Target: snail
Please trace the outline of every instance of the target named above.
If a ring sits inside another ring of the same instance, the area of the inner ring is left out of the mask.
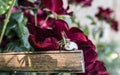
[[[66,43],[64,47],[65,50],[70,50],[68,51],[73,50],[77,50],[78,49],[78,45],[74,42],[70,41],[71,42]]]
[[[69,40],[71,39],[67,38],[67,35],[65,35],[65,32],[61,32],[62,38],[63,39],[58,42],[60,46],[60,48],[66,50],[70,51],[73,50],[77,50],[78,49],[78,45],[74,42]]]

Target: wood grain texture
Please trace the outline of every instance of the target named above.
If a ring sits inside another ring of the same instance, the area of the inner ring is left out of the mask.
[[[50,73],[59,72],[70,72],[77,73],[75,72],[82,73],[84,72],[84,65],[83,54],[81,50],[76,50],[74,51],[49,51],[33,52],[18,52],[4,53],[0,53],[0,70],[3,71],[27,71],[44,72],[52,72]]]

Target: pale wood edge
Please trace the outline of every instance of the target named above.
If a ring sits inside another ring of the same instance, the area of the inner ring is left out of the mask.
[[[82,53],[83,55],[83,51],[81,50],[75,50],[71,51],[59,50],[60,51],[54,50],[50,50],[52,51],[44,51],[32,52],[10,52],[4,53],[0,53],[0,55],[17,55],[30,54],[50,54],[48,53],[52,54],[56,54],[55,53],[57,54],[64,53]]]

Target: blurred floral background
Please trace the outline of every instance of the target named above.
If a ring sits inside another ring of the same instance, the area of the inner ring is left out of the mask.
[[[119,55],[120,51],[120,28],[119,24],[120,20],[120,0],[68,0],[70,2],[68,3],[67,4],[67,0],[64,0],[63,1],[63,5],[65,9],[68,9],[68,5],[69,3],[70,4],[69,9],[70,7],[69,12],[73,11],[73,15],[72,17],[68,16],[72,14],[70,13],[66,13],[67,10],[64,10],[64,14],[68,14],[65,16],[56,16],[59,18],[64,20],[68,23],[69,27],[73,27],[74,26],[80,28],[89,38],[95,44],[97,48],[97,52],[100,60],[104,61],[105,64],[109,75],[120,75],[120,67],[119,62],[120,64],[120,59]],[[26,51],[31,51],[34,50],[30,48],[30,44],[26,41],[24,40],[28,39],[29,33],[28,29],[24,26],[26,24],[27,20],[23,15],[23,13],[17,12],[15,11],[18,10],[22,11],[21,10],[20,8],[26,8],[24,6],[31,5],[27,8],[35,7],[36,6],[31,3],[34,3],[34,0],[21,0],[17,0],[19,4],[17,5],[22,5],[19,9],[17,6],[12,9],[12,17],[10,17],[10,21],[8,26],[7,27],[4,38],[3,39],[5,42],[2,43],[0,47],[0,52],[8,52],[11,50],[15,51],[16,49],[18,52],[23,50],[24,49]],[[0,0],[0,32],[2,32],[2,27],[3,21],[5,18],[4,13],[11,7],[8,7],[11,1],[5,0]],[[0,75],[9,75],[7,74],[16,75],[29,75],[29,73],[20,73],[14,72],[8,73],[0,72]],[[33,14],[36,13],[36,9],[32,9],[31,13]],[[39,75],[39,73],[30,73],[30,75]],[[61,14],[61,12],[56,11],[52,10],[58,14]],[[21,38],[21,39],[16,41],[17,38]],[[18,29],[21,28],[21,30],[17,32]],[[21,34],[18,36],[14,35],[16,34]],[[3,9],[2,5],[6,7]],[[27,1],[30,3],[25,4]],[[15,22],[13,23],[14,20],[16,20],[16,23]],[[18,26],[18,28],[16,25],[17,22]],[[35,4],[37,5],[38,3],[36,2]],[[23,31],[24,31],[24,33],[20,32]],[[12,41],[14,41],[14,42],[10,42]],[[23,43],[22,44],[22,45],[19,44]],[[20,42],[22,43],[17,43]],[[8,44],[6,45],[7,42]],[[37,0],[39,1],[41,0]],[[54,14],[53,16],[55,16]],[[8,43],[9,41],[10,43]]]
[[[86,7],[84,8],[77,6],[79,7],[73,7],[73,11],[75,9],[76,16],[77,18],[76,20],[78,23],[79,21],[82,26],[83,24],[83,30],[86,25],[87,33],[85,29],[85,31],[88,35],[91,40],[93,40],[97,47],[97,51],[99,55],[99,59],[103,60],[107,67],[107,69],[109,73],[109,75],[120,75],[120,71],[119,73],[120,67],[119,65],[120,61],[120,55],[119,57],[120,49],[120,29],[119,31],[120,27],[118,23],[118,26],[114,27],[111,28],[111,24],[107,21],[106,21],[109,16],[110,18],[110,16],[115,19],[114,20],[118,21],[119,24],[120,20],[120,1],[118,0],[93,0],[92,5],[90,7]],[[99,17],[94,14],[101,14],[97,12],[100,11],[101,9],[101,13],[106,14],[106,19],[102,20],[104,19],[97,18]],[[112,13],[111,11],[112,9]],[[81,12],[78,12],[79,11]]]
[[[92,4],[92,6],[86,8],[82,8],[78,6],[78,8],[74,7],[72,7],[76,9],[77,21],[80,21],[81,26],[82,25],[86,25],[87,26],[89,31],[89,35],[88,35],[91,39],[92,40],[93,40],[97,47],[97,50],[99,55],[99,59],[103,60],[105,63],[107,67],[107,69],[109,73],[109,75],[118,75],[120,74],[119,70],[120,70],[119,62],[120,64],[120,55],[119,57],[120,49],[120,29],[119,31],[120,26],[118,24],[118,27],[116,26],[118,28],[112,27],[112,30],[111,27],[110,23],[105,20],[107,19],[101,20],[95,14],[101,14],[97,12],[101,10],[102,13],[102,10],[104,15],[105,14],[106,14],[106,18],[110,17],[111,16],[115,20],[119,22],[120,22],[120,1],[118,0],[94,0]],[[104,12],[103,9],[106,10]],[[80,13],[78,12],[79,10],[80,12]],[[102,9],[100,8],[104,8]],[[112,13],[111,11],[112,9]],[[87,15],[87,19],[86,17]],[[84,30],[84,26],[83,27]]]

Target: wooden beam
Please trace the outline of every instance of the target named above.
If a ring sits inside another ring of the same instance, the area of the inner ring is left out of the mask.
[[[50,73],[59,72],[64,72],[83,73],[84,71],[84,65],[83,54],[82,50],[77,50],[73,51],[49,51],[33,52],[16,52],[4,53],[0,53],[0,71],[26,71],[43,72],[52,72]]]

